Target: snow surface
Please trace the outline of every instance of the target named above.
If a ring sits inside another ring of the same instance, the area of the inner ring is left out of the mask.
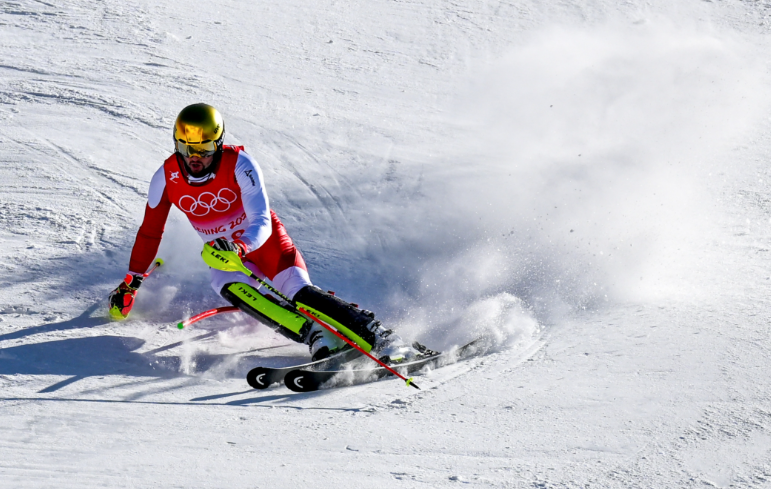
[[[771,170],[770,5],[763,1],[391,1],[171,2],[14,0],[0,6],[0,487],[335,487],[441,487],[572,488],[771,487],[771,394],[768,326]],[[225,116],[228,143],[244,145],[263,165],[271,203],[306,256],[314,282],[377,312],[388,325],[437,349],[461,344],[483,331],[496,335],[497,347],[485,356],[420,375],[421,392],[394,380],[300,395],[277,386],[263,392],[249,389],[243,376],[254,365],[286,365],[307,357],[307,352],[240,314],[222,315],[179,332],[176,321],[224,302],[210,290],[197,235],[175,210],[159,254],[168,262],[142,286],[131,320],[116,324],[105,319],[105,296],[124,276],[152,174],[171,151],[171,123],[182,106],[202,101],[216,105]]]

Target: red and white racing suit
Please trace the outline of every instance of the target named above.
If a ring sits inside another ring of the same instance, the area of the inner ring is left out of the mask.
[[[304,261],[276,214],[270,209],[260,166],[240,147],[224,146],[220,160],[213,172],[204,177],[196,179],[187,174],[183,163],[176,153],[170,156],[152,177],[143,223],[139,229],[130,259],[129,273],[140,274],[146,271],[155,258],[164,230],[166,221],[172,204],[182,211],[205,242],[221,237],[231,240],[241,240],[248,250],[243,263],[258,276],[269,279],[279,290],[290,298],[303,287],[311,284]],[[256,282],[240,272],[227,272],[211,269],[211,283],[217,294],[226,283],[243,282],[256,286]]]

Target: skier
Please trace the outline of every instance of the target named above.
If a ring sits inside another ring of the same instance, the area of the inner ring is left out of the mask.
[[[143,223],[138,230],[125,279],[109,296],[110,315],[117,320],[125,319],[131,311],[145,272],[155,258],[171,206],[175,205],[184,213],[200,236],[217,250],[237,252],[245,266],[261,278],[268,278],[277,289],[295,302],[331,323],[351,340],[382,359],[395,363],[421,356],[421,352],[408,345],[394,332],[383,327],[373,314],[323,291],[312,284],[303,258],[274,211],[270,209],[262,172],[256,161],[240,147],[223,145],[225,123],[215,107],[200,103],[183,108],[177,117],[173,130],[175,151],[156,172],[151,180]],[[244,312],[259,319],[287,337],[309,345],[313,361],[325,358],[345,347],[345,343],[315,322],[276,306],[277,302],[272,296],[260,294],[257,282],[243,273],[223,271],[211,268],[211,285],[217,293]]]

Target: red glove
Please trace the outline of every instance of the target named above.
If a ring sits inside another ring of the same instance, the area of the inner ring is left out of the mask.
[[[144,278],[143,275],[134,275],[129,273],[117,288],[111,292],[108,298],[109,302],[109,312],[111,317],[116,320],[121,320],[126,319],[133,306],[136,294]]]

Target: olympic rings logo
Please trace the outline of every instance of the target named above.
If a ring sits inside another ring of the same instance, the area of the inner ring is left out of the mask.
[[[237,200],[237,194],[229,188],[222,188],[216,195],[210,192],[204,192],[199,195],[197,199],[189,195],[186,195],[180,198],[178,206],[182,211],[197,217],[201,217],[207,215],[210,211],[223,212],[229,210],[231,205]]]

